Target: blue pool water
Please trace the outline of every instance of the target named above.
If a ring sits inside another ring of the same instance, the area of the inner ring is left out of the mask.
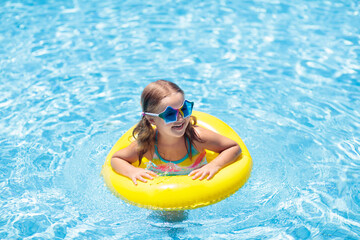
[[[0,7],[0,239],[360,239],[360,6],[357,0],[314,1],[302,0],[289,2],[284,0],[230,1],[220,0],[198,1],[130,1],[2,0]],[[124,132],[139,120],[139,95],[148,82],[161,78],[175,81],[185,90],[188,99],[194,100],[196,109],[215,115],[233,127],[243,139],[253,157],[254,165],[251,177],[244,187],[227,199],[216,204],[187,212],[187,217],[177,222],[168,221],[147,210],[128,205],[113,195],[105,186],[100,174],[102,165],[111,147]]]

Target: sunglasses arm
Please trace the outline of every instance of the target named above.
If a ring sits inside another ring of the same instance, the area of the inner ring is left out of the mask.
[[[151,113],[145,112],[142,113],[143,116],[146,115],[158,117],[160,115],[158,114]]]

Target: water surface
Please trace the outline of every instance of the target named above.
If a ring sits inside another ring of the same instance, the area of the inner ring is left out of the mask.
[[[360,195],[359,191],[360,153],[360,28],[360,8],[357,1],[299,1],[291,3],[283,0],[255,1],[117,1],[110,0],[96,1],[5,1],[0,4],[0,239],[34,238],[45,239],[260,239],[360,239]],[[175,81],[185,90],[188,99],[195,101],[195,109],[207,112],[223,120],[236,130],[245,142],[254,160],[252,175],[247,184],[231,197],[214,205],[190,211],[185,219],[179,222],[167,221],[150,211],[129,205],[112,195],[106,187],[100,173],[105,157],[119,137],[140,119],[139,97],[142,90],[149,82],[160,78]]]

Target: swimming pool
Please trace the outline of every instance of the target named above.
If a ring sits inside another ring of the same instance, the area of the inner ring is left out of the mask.
[[[360,111],[360,8],[357,1],[298,1],[291,3],[285,0],[257,1],[118,1],[111,0],[93,1],[5,1],[0,2],[0,141],[0,239],[32,238],[47,239],[306,239],[360,239]],[[160,78],[173,80],[185,90],[187,98],[195,101],[195,109],[207,112],[223,120],[235,129],[243,139],[253,157],[254,165],[251,178],[236,194],[217,204],[189,211],[185,219],[177,222],[167,221],[150,211],[126,204],[114,196],[105,186],[100,173],[105,157],[118,138],[139,119],[139,96],[142,89],[148,82]]]

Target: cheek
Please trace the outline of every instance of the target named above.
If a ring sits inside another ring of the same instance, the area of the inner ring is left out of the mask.
[[[164,120],[160,118],[156,118],[155,120],[154,118],[153,124],[157,126],[158,127],[162,127],[162,128],[167,126],[167,125],[164,121]]]
[[[186,126],[187,128],[190,123],[190,118],[187,118],[186,121],[186,125],[185,128]]]

